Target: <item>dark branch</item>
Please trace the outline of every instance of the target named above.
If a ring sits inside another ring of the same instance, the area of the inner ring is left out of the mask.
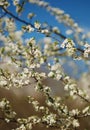
[[[35,29],[34,25],[29,22],[26,21],[16,16],[12,13],[2,6],[0,6],[6,13],[7,14],[14,18],[20,22],[26,24],[27,25],[31,25],[31,27],[33,27]],[[52,27],[49,27],[49,31],[52,32],[57,35],[58,36],[60,36],[63,40],[67,38],[67,37],[60,33],[54,32],[53,32]],[[82,53],[84,53],[84,50],[79,47],[76,47],[76,49]],[[60,48],[56,49],[52,51],[58,51],[62,49]],[[37,29],[37,32],[42,33],[41,31]],[[60,40],[58,40],[55,38],[58,42]],[[49,36],[53,38],[55,37]],[[41,29],[43,29],[42,27]]]
[[[13,14],[2,6],[0,6],[5,12],[17,20],[27,25],[32,25],[30,26],[34,28],[34,25],[18,17]]]
[[[6,9],[2,6],[0,6],[5,12],[20,22],[23,23],[27,25],[31,25],[31,27],[35,28],[34,25],[29,22],[26,21],[16,16],[12,13]],[[62,39],[66,39],[66,35],[65,37],[64,35],[60,33],[54,32],[54,33],[62,38]],[[53,32],[52,27],[50,27],[49,31],[52,32]],[[40,31],[39,30],[39,32],[40,32]]]

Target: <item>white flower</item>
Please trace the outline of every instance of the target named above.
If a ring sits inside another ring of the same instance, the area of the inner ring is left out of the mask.
[[[70,77],[69,76],[65,76],[64,80],[67,81],[71,80],[70,79]]]
[[[35,22],[34,25],[36,29],[39,29],[41,25],[39,22]]]
[[[1,6],[4,5],[4,4],[3,0],[1,0],[0,3]]]
[[[6,17],[5,19],[6,25],[6,29],[11,33],[15,31],[16,27],[13,17],[12,19],[10,19]]]
[[[13,0],[13,5],[16,5],[14,6],[18,5],[20,0]]]
[[[73,40],[67,39],[66,38],[62,44],[61,43],[61,48],[65,48],[66,47],[68,53],[71,55],[73,54],[75,50],[74,45],[75,47],[75,42],[74,44]]]
[[[84,57],[87,58],[88,58],[88,52],[86,51],[84,51]]]
[[[72,96],[76,94],[78,92],[75,90],[71,90],[70,92],[70,96]]]
[[[29,78],[27,81],[27,78],[24,82],[27,86],[30,82]]]
[[[90,53],[90,45],[86,45],[86,48],[84,52],[84,57],[88,57],[88,56]]]
[[[71,112],[72,115],[74,116],[79,114],[79,110],[77,109],[73,109]]]
[[[84,92],[83,91],[79,89],[78,92],[79,95],[84,96]]]
[[[87,42],[84,46],[86,48],[90,48],[90,46]]]
[[[69,87],[71,90],[74,90],[76,86],[76,84],[70,84]]]
[[[70,35],[74,32],[71,30],[67,30],[66,33],[68,35]]]
[[[1,80],[0,83],[1,86],[3,86],[7,85],[7,81],[3,80]]]
[[[48,77],[53,77],[54,76],[54,72],[50,71],[52,72],[49,72]]]
[[[29,73],[29,72],[28,68],[24,68],[24,73]]]
[[[59,80],[63,77],[62,76],[61,74],[56,74],[56,79]]]
[[[49,30],[47,29],[45,29],[41,31],[42,33],[47,34],[49,33]]]
[[[32,125],[34,124],[31,123],[29,123],[25,126],[30,130],[32,129]]]
[[[31,19],[36,15],[33,13],[29,13],[28,16],[29,19]]]
[[[37,68],[40,68],[40,64],[38,62],[36,65]]]
[[[55,71],[59,69],[60,71],[61,67],[60,63],[55,63],[57,64],[52,65],[51,70]]]
[[[69,89],[69,85],[67,83],[64,87],[64,90],[68,91]]]
[[[5,119],[5,120],[8,124],[10,121],[10,119],[6,118]]]
[[[31,25],[27,25],[26,28],[27,31],[29,32],[33,32],[34,30],[33,26],[32,28]]]
[[[53,32],[58,33],[60,33],[59,29],[57,28],[59,27],[54,27],[52,28]]]
[[[44,48],[46,51],[49,47],[49,45],[47,44],[45,44]]]
[[[43,105],[42,107],[41,105],[40,110],[44,110],[45,109]]]
[[[0,103],[0,108],[3,109],[5,107],[6,103],[6,102],[2,100]]]
[[[34,51],[35,57],[40,57],[41,55],[41,51],[37,49],[36,49],[35,53]]]
[[[50,88],[46,86],[44,89],[45,92],[48,93],[52,90]]]
[[[51,113],[49,114],[51,115],[47,115],[47,116],[42,119],[47,122],[50,126],[56,123],[56,115]]]
[[[88,106],[84,108],[82,112],[83,112],[84,115],[86,113],[90,110],[90,106]]]
[[[29,66],[32,70],[33,69],[36,67],[36,64],[32,63],[34,64],[29,64]]]
[[[44,58],[40,58],[40,64],[43,64],[44,62]]]
[[[29,39],[28,42],[28,43],[35,44],[36,42],[34,37],[33,37]]]
[[[23,123],[19,128],[16,128],[16,130],[26,130],[25,126],[24,125]]]
[[[4,6],[4,8],[8,7],[10,4],[9,5],[8,1],[4,0],[0,0],[0,6]]]
[[[65,39],[63,43],[61,44],[61,48],[65,48],[66,44],[68,43],[68,39]]]
[[[72,123],[73,127],[79,127],[80,126],[78,120],[74,119]]]
[[[41,74],[40,72],[40,76],[45,78],[46,77],[46,73],[42,72]]]

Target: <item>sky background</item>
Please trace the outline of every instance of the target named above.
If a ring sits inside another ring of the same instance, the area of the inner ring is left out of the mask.
[[[88,30],[89,32],[90,26],[90,0],[43,0],[45,1],[49,3],[50,3],[51,6],[60,8],[61,9],[65,11],[65,13],[70,14],[71,17],[78,23],[79,23],[80,26],[85,28],[87,32]],[[61,28],[63,27],[59,24],[58,23],[55,19],[53,15],[52,17],[49,12],[48,12],[44,9],[32,4],[26,4],[25,6],[25,10],[22,16],[23,19],[27,19],[26,18],[28,12],[33,12],[37,14],[37,15],[36,19],[42,22],[46,22],[47,21],[50,25],[59,26]],[[13,13],[14,11],[13,7],[11,8],[10,6],[10,9]]]
[[[85,26],[90,28],[90,0],[44,0],[50,2],[51,5],[55,7],[61,8],[61,9],[65,10],[65,12],[70,14],[72,18],[74,18],[76,22],[78,22],[81,26]]]
[[[51,6],[59,8],[65,11],[66,14],[70,14],[71,18],[73,18],[75,21],[76,22],[78,23],[80,27],[84,28],[85,32],[90,31],[90,0],[43,0],[45,1],[49,3],[50,3]],[[35,5],[31,4],[26,4],[25,7],[25,11],[22,16],[23,19],[26,19],[27,13],[29,12],[33,12],[38,15],[31,21],[29,22],[33,22],[35,19],[38,20],[43,23],[44,22],[48,22],[50,26],[51,25],[54,26],[58,26],[60,30],[64,35],[65,33],[65,26],[63,26],[63,24],[58,23],[56,19],[53,17],[55,16],[53,16],[43,8],[41,8]]]
[[[90,27],[90,0],[45,0],[45,1],[50,3],[51,6],[60,8],[61,9],[65,11],[65,13],[71,14],[70,15],[77,23],[79,23],[80,26],[85,28],[86,31],[89,31]],[[54,16],[51,16],[50,13],[46,12],[45,9],[42,8],[41,10],[41,8],[34,5],[26,5],[27,10],[26,12],[27,14],[27,11],[32,11],[36,13],[37,15],[38,20],[42,21],[42,22],[46,21],[51,24],[53,25],[57,25],[61,27],[62,28],[54,18]]]

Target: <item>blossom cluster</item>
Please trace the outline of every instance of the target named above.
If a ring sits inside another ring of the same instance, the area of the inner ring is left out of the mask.
[[[4,114],[5,118],[5,120],[8,124],[10,121],[10,120],[14,119],[16,115],[16,112],[13,111],[9,101],[7,99],[3,98],[0,102],[0,108]]]
[[[90,45],[89,44],[85,44],[84,46],[85,48],[84,53],[84,57],[87,57],[85,58],[89,57],[90,51]]]

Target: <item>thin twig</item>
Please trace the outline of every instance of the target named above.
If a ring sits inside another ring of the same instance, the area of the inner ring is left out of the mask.
[[[3,7],[3,6],[0,6],[5,12],[20,22],[26,24],[26,25],[31,25],[31,27],[33,27],[35,29],[34,25],[29,22],[28,22],[14,15],[13,13],[11,13],[10,11]],[[57,32],[53,32],[52,27],[49,27],[49,31],[52,32],[58,36],[60,36],[63,40],[67,38],[67,37],[60,33],[57,33]],[[84,50],[78,47],[76,49],[81,52],[84,53]],[[52,37],[54,39],[55,38],[57,41],[60,41],[54,37],[51,36],[49,36]],[[42,33],[42,32],[37,29],[37,32]],[[58,51],[58,49],[56,51]],[[43,29],[43,28],[40,28]],[[61,49],[59,48],[59,49]]]

